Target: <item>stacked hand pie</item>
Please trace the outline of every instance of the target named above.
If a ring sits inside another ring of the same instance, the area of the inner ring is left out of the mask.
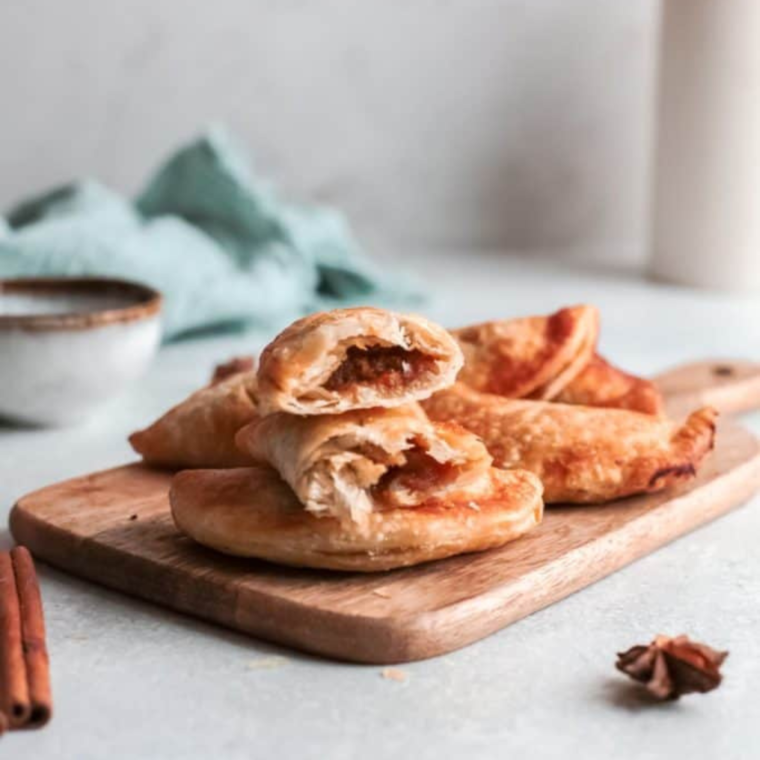
[[[180,529],[199,542],[230,554],[263,558],[291,565],[367,571],[388,569],[505,544],[539,523],[543,508],[541,483],[535,475],[520,469],[497,469],[481,440],[455,423],[430,421],[417,402],[452,384],[462,364],[462,354],[451,335],[420,317],[396,315],[372,308],[322,313],[297,322],[277,337],[262,355],[254,391],[247,374],[235,375],[199,393],[148,430],[154,433],[163,425],[173,426],[192,415],[208,437],[221,430],[228,448],[227,431],[240,420],[240,396],[251,401],[250,420],[235,435],[238,450],[252,465],[243,469],[185,471],[175,477],[170,496],[174,518]],[[132,440],[146,451],[144,433]],[[185,449],[197,461],[198,447]],[[218,413],[226,405],[229,415]],[[236,453],[229,463],[238,464]]]
[[[546,503],[593,503],[660,489],[692,476],[713,444],[715,412],[702,408],[681,425],[662,417],[662,402],[654,384],[613,367],[596,353],[600,318],[593,306],[567,308],[549,316],[490,322],[448,332],[423,318],[368,308],[340,310],[312,315],[291,325],[263,351],[257,373],[238,359],[221,370],[214,381],[129,440],[149,464],[189,469],[174,476],[171,498],[174,519],[181,530],[199,542],[226,553],[261,558],[292,565],[364,571],[382,570],[502,545],[537,525],[542,515],[542,484]]]

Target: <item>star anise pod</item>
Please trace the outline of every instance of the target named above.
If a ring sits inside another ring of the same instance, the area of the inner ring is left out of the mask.
[[[243,356],[239,357],[235,357],[224,363],[217,365],[212,376],[211,384],[214,385],[234,375],[254,370],[255,365],[255,361],[253,356]]]
[[[654,697],[661,700],[678,699],[681,695],[694,692],[705,693],[718,687],[722,679],[719,669],[729,652],[718,651],[708,646],[692,641],[685,634],[672,638],[659,634],[649,646],[638,645],[618,655],[617,668],[645,686]]]

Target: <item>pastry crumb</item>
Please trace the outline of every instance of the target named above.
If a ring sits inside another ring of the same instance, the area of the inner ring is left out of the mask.
[[[404,682],[407,680],[407,676],[406,672],[402,670],[397,668],[390,667],[382,670],[381,675],[384,679],[389,680],[393,680],[399,682]]]
[[[288,662],[287,658],[280,656],[269,656],[258,658],[253,660],[249,660],[246,664],[247,669],[254,670],[273,670],[281,668]]]

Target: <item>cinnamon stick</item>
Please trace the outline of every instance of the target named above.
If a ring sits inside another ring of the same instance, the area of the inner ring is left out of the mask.
[[[52,698],[49,674],[49,661],[46,644],[44,618],[41,596],[33,559],[27,547],[17,546],[11,552],[20,604],[21,622],[21,632],[31,711],[26,727],[31,728],[39,727],[48,722],[52,714]]]
[[[48,658],[45,643],[44,621],[40,593],[32,558],[26,547],[17,547],[10,552],[0,552],[0,734],[4,728],[37,728],[49,720],[52,710]]]
[[[0,555],[0,710],[4,715],[9,728],[14,728],[23,725],[29,717],[31,709],[22,642],[20,604],[11,554],[3,551]]]

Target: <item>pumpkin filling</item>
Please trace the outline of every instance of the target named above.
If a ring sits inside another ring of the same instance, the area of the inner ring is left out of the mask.
[[[388,391],[395,391],[408,387],[420,377],[434,371],[436,367],[436,359],[416,349],[408,350],[398,346],[390,347],[377,346],[366,348],[353,346],[348,349],[344,360],[324,384],[324,388],[329,391],[340,391],[354,384],[370,384],[379,386]]]
[[[440,462],[421,449],[416,447],[404,453],[406,460],[404,464],[389,468],[372,490],[374,498],[385,507],[414,506],[409,503],[411,498],[415,505],[427,500],[427,494],[439,492],[442,486],[448,484],[459,476],[461,467],[449,462]]]

